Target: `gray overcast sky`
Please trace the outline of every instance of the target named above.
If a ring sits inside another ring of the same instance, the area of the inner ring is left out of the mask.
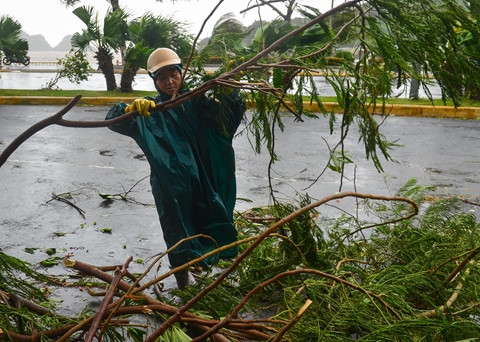
[[[81,31],[85,26],[78,18],[71,13],[74,8],[67,8],[58,0],[0,0],[0,15],[8,15],[19,21],[24,31],[30,35],[42,34],[52,46],[57,45],[64,36]],[[161,3],[154,0],[136,0],[132,1],[120,0],[120,5],[127,8],[135,17],[150,12],[156,15],[172,16],[174,19],[190,23],[190,32],[196,35],[205,19],[219,1],[213,0],[177,0],[173,3],[169,0],[165,0]],[[258,19],[258,11],[249,11],[248,15],[243,16],[239,12],[247,7],[248,3],[255,3],[255,0],[225,0],[214,15],[208,22],[201,36],[207,37],[211,32],[214,24],[223,14],[231,12],[235,13],[236,17],[247,25]],[[94,6],[102,19],[109,5],[106,0],[83,0],[80,4]],[[299,3],[308,5],[325,11],[331,8],[332,0],[300,0]],[[271,20],[277,16],[274,12],[265,8],[261,11],[263,20]],[[345,0],[334,0],[335,5],[342,3]]]

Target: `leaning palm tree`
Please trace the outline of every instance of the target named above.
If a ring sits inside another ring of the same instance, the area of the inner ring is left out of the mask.
[[[77,48],[83,51],[92,46],[96,49],[94,57],[96,58],[99,68],[104,75],[106,80],[107,90],[111,91],[117,88],[114,72],[113,61],[113,53],[118,51],[127,39],[127,20],[128,14],[121,9],[109,10],[106,15],[103,24],[103,33],[98,18],[98,14],[94,14],[94,8],[90,6],[83,6],[75,9],[73,13],[88,27],[80,33],[75,33],[72,38],[71,42],[73,47]]]
[[[233,13],[227,13],[220,18],[216,23],[212,31],[212,33],[207,46],[202,50],[202,54],[211,57],[224,57],[229,56],[249,54],[250,52],[243,44],[243,40],[249,33],[244,25],[237,19]]]
[[[148,57],[153,50],[158,47],[168,47],[176,51],[181,57],[187,56],[191,49],[191,44],[192,38],[187,33],[183,23],[170,18],[159,16],[155,16],[147,14],[132,21],[128,27],[128,38],[124,68],[122,74],[120,87],[122,91],[132,91],[132,83],[139,68],[146,68],[146,64]]]
[[[22,27],[20,23],[11,17],[4,15],[0,17],[0,58],[2,53],[8,56],[13,56],[22,58],[25,57],[29,48],[27,40],[20,38],[21,31]]]

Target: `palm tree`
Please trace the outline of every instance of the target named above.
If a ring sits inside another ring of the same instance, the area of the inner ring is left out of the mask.
[[[14,56],[23,59],[26,55],[29,48],[27,40],[20,38],[21,30],[22,27],[20,23],[11,17],[5,15],[0,17],[0,57],[2,53],[8,56]]]
[[[216,23],[213,30],[207,46],[202,50],[202,54],[212,57],[222,57],[229,55],[248,53],[243,45],[242,40],[249,34],[244,25],[236,19],[233,13],[227,13],[220,18]]]
[[[121,91],[132,91],[132,83],[139,68],[146,68],[146,64],[148,57],[153,50],[158,47],[168,47],[176,51],[180,57],[186,56],[190,53],[191,45],[191,37],[187,34],[183,23],[172,19],[160,16],[155,16],[147,14],[130,22],[128,29],[128,38],[125,62],[120,85]]]
[[[294,30],[295,27],[289,22],[283,20],[279,18],[272,21],[264,25],[258,29],[252,41],[251,47],[255,49],[255,51],[260,51],[268,47],[277,40],[290,32]],[[283,52],[294,46],[296,38],[282,44],[278,48],[279,51]]]
[[[107,90],[111,91],[117,88],[114,72],[113,63],[113,53],[118,52],[127,39],[127,19],[128,15],[122,9],[110,10],[106,14],[103,25],[103,33],[98,18],[98,14],[94,14],[94,8],[90,6],[83,6],[75,9],[73,13],[88,27],[80,33],[75,33],[72,38],[71,42],[73,47],[78,48],[83,51],[92,45],[96,48],[94,56],[97,60],[99,67],[106,79]]]

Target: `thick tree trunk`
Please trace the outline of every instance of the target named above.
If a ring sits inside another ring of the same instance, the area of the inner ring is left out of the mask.
[[[100,69],[105,76],[107,89],[109,91],[115,90],[117,87],[114,73],[113,58],[112,54],[106,50],[101,47],[99,47],[95,57],[97,60]]]
[[[132,84],[137,72],[139,68],[140,67],[135,67],[131,68],[127,67],[124,67],[122,74],[120,86],[121,91],[124,92],[129,92],[133,91]]]

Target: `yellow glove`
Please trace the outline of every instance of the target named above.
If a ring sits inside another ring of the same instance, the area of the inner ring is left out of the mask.
[[[150,109],[155,107],[156,105],[155,101],[144,99],[135,99],[133,103],[125,108],[125,113],[128,113],[134,110],[137,110],[141,116],[150,116],[150,112],[149,111]]]

